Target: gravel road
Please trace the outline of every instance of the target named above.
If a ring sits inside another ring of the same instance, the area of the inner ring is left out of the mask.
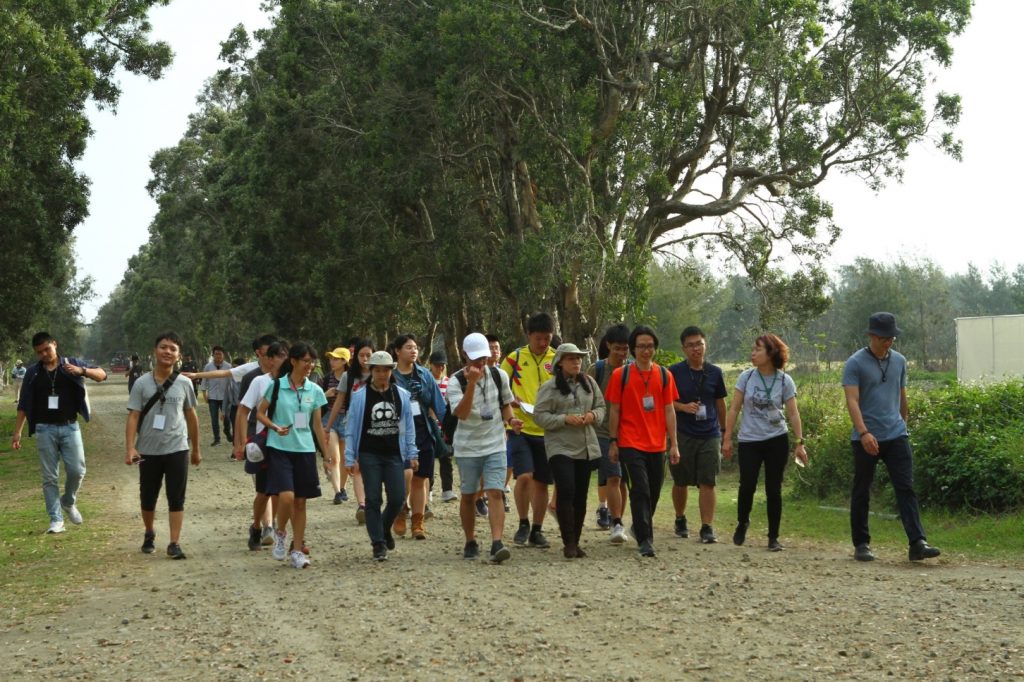
[[[760,537],[740,549],[726,543],[708,546],[674,538],[666,515],[656,527],[657,559],[640,559],[632,546],[612,547],[596,525],[583,536],[588,558],[567,563],[559,550],[515,549],[512,560],[500,566],[464,561],[456,505],[434,501],[428,541],[401,539],[389,562],[372,563],[365,529],[355,523],[353,501],[335,507],[327,497],[310,502],[308,539],[314,564],[301,572],[245,547],[252,486],[239,463],[229,462],[227,447],[204,448],[204,463],[191,473],[182,542],[188,561],[141,554],[136,471],[122,465],[125,387],[119,377],[92,388],[94,445],[88,453],[89,471],[82,495],[110,495],[109,521],[123,528],[112,549],[97,555],[95,572],[82,578],[66,611],[4,624],[0,632],[4,677],[61,680],[331,678],[341,680],[567,680],[878,679],[882,678],[1001,679],[1024,676],[1024,570],[1019,566],[968,564],[945,558],[930,564],[909,564],[903,552],[886,551],[872,565],[853,562],[849,546],[788,541],[785,553],[766,553]],[[158,550],[166,545],[166,507],[162,497],[158,507]],[[546,523],[553,542],[557,534],[553,518]]]

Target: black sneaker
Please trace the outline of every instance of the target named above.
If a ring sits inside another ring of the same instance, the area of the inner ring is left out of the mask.
[[[477,516],[486,518],[488,515],[488,507],[487,502],[484,498],[480,498],[475,502]]]
[[[718,542],[717,537],[714,532],[712,527],[708,524],[702,524],[700,531],[700,539],[703,544],[713,544]]]
[[[386,548],[390,551],[394,550],[396,546],[394,538],[390,531],[385,531],[385,544]]]
[[[741,523],[736,526],[733,536],[733,543],[738,546],[742,546],[744,543],[747,530],[749,524]]]
[[[186,559],[186,556],[178,543],[170,543],[167,548],[167,556],[175,560],[182,560]]]
[[[644,540],[639,546],[639,552],[641,556],[646,557],[652,558],[656,556],[656,552],[655,551],[651,540]]]
[[[212,441],[210,445],[212,447],[217,446],[220,444],[220,440],[218,439],[213,441]]]
[[[597,511],[597,524],[600,529],[609,529],[611,526],[611,520],[610,513],[607,507],[599,507]]]
[[[513,541],[515,545],[526,545],[530,535],[530,526],[527,524],[521,524],[514,536]]]
[[[155,549],[155,532],[146,532],[144,535],[144,541],[141,547],[141,552],[148,554],[154,553]]]
[[[249,532],[248,547],[250,551],[259,551],[262,546],[262,532],[261,528],[254,526],[250,526]]]
[[[378,542],[373,544],[373,559],[379,562],[387,561],[388,557],[388,551],[385,542]]]
[[[682,538],[688,538],[689,534],[686,517],[684,516],[680,516],[675,519],[675,526],[674,531],[676,536]]]
[[[548,548],[551,546],[540,529],[530,531],[528,541],[529,545],[538,548]]]
[[[511,553],[509,549],[503,545],[502,540],[492,541],[490,553],[488,559],[489,562],[493,564],[499,564],[511,558]]]
[[[478,558],[480,554],[478,542],[475,540],[469,540],[464,547],[463,558],[466,560],[474,560]]]
[[[772,552],[778,552],[784,550],[784,546],[779,542],[777,538],[770,538],[768,544],[768,550]]]

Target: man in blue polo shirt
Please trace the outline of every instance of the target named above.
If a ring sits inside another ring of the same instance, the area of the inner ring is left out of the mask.
[[[880,312],[870,316],[868,331],[869,344],[852,355],[845,364],[842,380],[847,406],[853,425],[851,437],[854,462],[854,479],[851,497],[851,528],[856,560],[871,561],[876,559],[870,548],[870,535],[868,526],[870,490],[878,460],[885,462],[894,490],[902,522],[909,541],[909,560],[916,561],[939,556],[940,550],[927,543],[913,486],[913,463],[907,428],[908,404],[906,388],[907,372],[906,357],[891,348],[900,331],[892,313]]]
[[[669,467],[674,481],[672,496],[676,516],[675,532],[678,537],[687,538],[689,534],[685,513],[689,486],[697,486],[699,491],[698,505],[701,520],[700,539],[705,544],[716,543],[717,539],[712,526],[715,514],[717,477],[721,467],[721,433],[725,426],[727,391],[721,369],[705,361],[706,337],[700,327],[690,326],[681,331],[680,339],[686,360],[670,367],[680,398],[674,402],[680,454],[680,462]]]

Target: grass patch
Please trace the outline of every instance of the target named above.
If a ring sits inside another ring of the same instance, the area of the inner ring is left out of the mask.
[[[7,625],[20,621],[27,615],[57,611],[66,605],[70,589],[98,575],[99,554],[116,532],[116,528],[96,520],[102,518],[99,495],[87,493],[98,490],[87,475],[84,486],[86,494],[78,506],[87,522],[79,527],[68,523],[68,531],[58,535],[45,535],[49,522],[45,509],[35,438],[27,438],[27,426],[23,429],[22,450],[14,451],[10,446],[16,413],[14,406],[5,395],[0,412],[0,518],[0,589],[4,595],[4,607],[0,614]],[[87,464],[90,439],[85,431]]]
[[[1019,563],[1024,555],[1024,513],[989,514],[937,511],[923,509],[922,521],[931,543],[941,548],[945,556],[958,560]],[[851,550],[848,500],[821,501],[792,499],[787,490],[791,484],[787,482],[784,488],[784,503],[780,538],[784,545],[787,539],[804,539],[848,546]],[[895,508],[873,499],[871,520],[872,546],[893,554],[906,551],[907,539]],[[721,542],[731,542],[737,516],[738,472],[726,470],[719,478],[715,528]],[[767,532],[766,502],[762,483],[755,496],[747,542],[755,547],[764,545]],[[674,517],[671,499],[671,481],[669,477],[663,490],[656,519],[659,528],[670,528]],[[687,506],[687,514],[692,538],[699,527],[696,489],[691,489]],[[596,501],[596,490],[591,499]]]

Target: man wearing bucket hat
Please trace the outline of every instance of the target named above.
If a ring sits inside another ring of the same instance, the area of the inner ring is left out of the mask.
[[[384,562],[395,545],[391,529],[397,515],[401,513],[405,497],[404,467],[407,461],[414,472],[418,467],[418,456],[410,393],[396,384],[392,374],[397,365],[387,351],[374,351],[366,363],[371,371],[371,378],[363,390],[352,394],[347,418],[345,464],[351,474],[362,472],[366,498],[366,528],[373,547],[373,559]],[[386,506],[381,510],[384,500],[382,485],[387,496]]]
[[[857,561],[870,561],[876,559],[870,548],[870,535],[868,525],[870,490],[877,464],[880,459],[885,463],[894,489],[902,522],[909,541],[909,560],[916,561],[939,556],[940,550],[927,543],[913,486],[913,468],[912,453],[907,430],[908,403],[906,390],[907,366],[906,358],[891,347],[901,332],[892,313],[879,312],[870,316],[868,330],[869,344],[852,355],[845,364],[842,380],[848,409],[853,425],[851,437],[854,460],[854,478],[851,499],[851,532]]]
[[[467,361],[466,367],[450,377],[447,396],[452,413],[459,421],[453,437],[453,451],[460,475],[460,517],[466,540],[462,557],[474,561],[480,554],[475,534],[476,513],[475,501],[481,479],[484,492],[490,501],[489,521],[491,534],[491,545],[488,558],[491,563],[501,563],[511,557],[509,549],[503,545],[504,508],[501,502],[506,470],[505,426],[517,433],[523,426],[522,421],[514,417],[511,405],[513,398],[508,376],[504,370],[488,366],[490,351],[486,336],[473,332],[464,339],[463,348]]]

